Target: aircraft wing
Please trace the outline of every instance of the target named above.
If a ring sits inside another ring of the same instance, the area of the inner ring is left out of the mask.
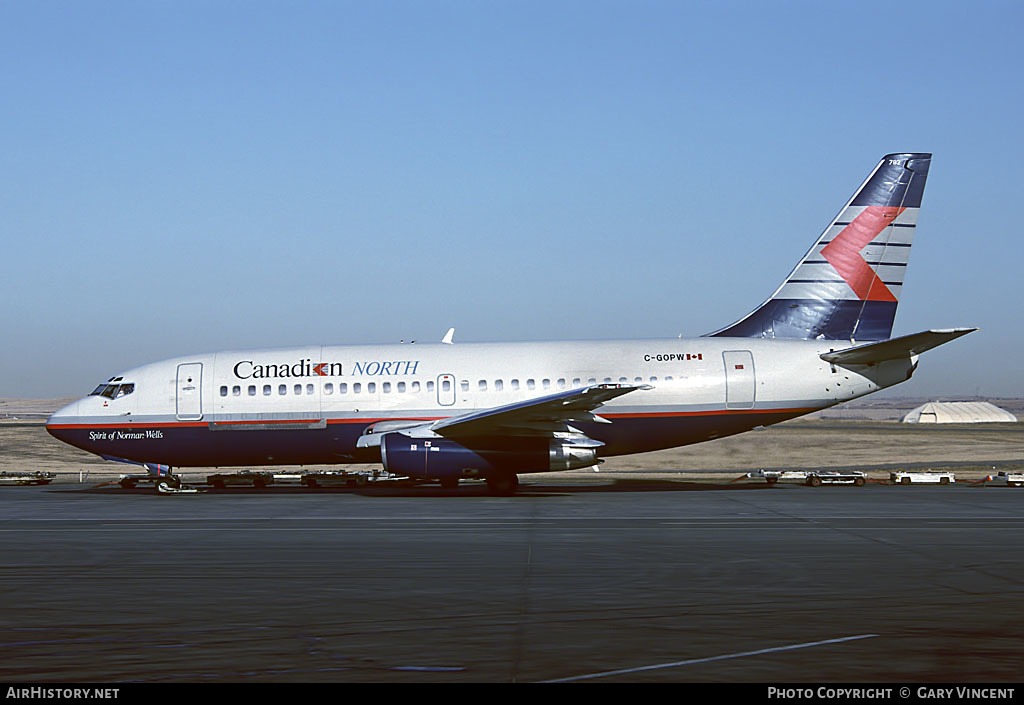
[[[650,386],[602,384],[560,392],[555,394],[465,414],[434,422],[430,427],[433,432],[448,437],[486,435],[496,433],[520,432],[513,435],[546,435],[552,432],[563,432],[567,430],[566,425],[572,422],[610,422],[594,414],[593,410],[610,400],[638,389],[650,389]]]
[[[569,424],[576,422],[612,423],[592,412],[610,400],[639,389],[651,389],[649,385],[602,384],[568,390],[545,396],[483,410],[478,410],[431,422],[389,421],[380,422],[367,429],[357,443],[358,447],[379,446],[381,437],[388,433],[399,432],[418,437],[443,437],[458,438],[495,435],[552,437],[556,433],[582,434]]]
[[[820,356],[824,361],[840,364],[873,364],[889,360],[909,358],[977,330],[977,328],[955,328],[930,330],[882,341],[822,354]]]

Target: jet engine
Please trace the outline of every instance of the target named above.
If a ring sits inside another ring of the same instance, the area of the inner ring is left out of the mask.
[[[448,438],[413,438],[401,433],[387,433],[381,440],[381,459],[386,470],[391,473],[429,479],[444,479],[470,477],[485,477],[499,473],[518,473],[568,470],[589,467],[599,463],[596,447],[579,446],[562,440],[541,438],[474,438],[459,442]]]

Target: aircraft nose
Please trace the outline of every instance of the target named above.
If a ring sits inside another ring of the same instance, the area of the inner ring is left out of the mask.
[[[74,418],[78,416],[79,407],[82,401],[79,399],[63,407],[50,416],[47,421],[47,430],[54,436],[54,427],[67,423],[72,423]]]

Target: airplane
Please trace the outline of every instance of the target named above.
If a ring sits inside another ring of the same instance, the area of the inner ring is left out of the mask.
[[[700,443],[792,419],[905,382],[914,373],[921,353],[978,329],[972,328],[933,329],[890,339],[931,158],[927,152],[886,154],[772,295],[739,321],[699,338],[455,344],[451,329],[441,343],[302,347],[221,352],[173,358],[121,372],[49,417],[46,429],[59,440],[109,459],[143,464],[165,491],[182,484],[175,468],[380,463],[387,472],[456,488],[463,479],[483,479],[493,494],[508,495],[518,490],[518,474],[590,468],[608,457]]]

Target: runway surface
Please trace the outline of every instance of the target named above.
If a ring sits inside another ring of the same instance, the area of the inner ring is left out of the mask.
[[[160,497],[148,490],[82,489],[76,486],[0,487],[0,681],[186,682],[247,681],[761,681],[1019,681],[1024,661],[1024,545],[1024,490],[989,487],[798,487],[595,481],[588,485],[526,485],[516,497],[490,498],[481,488],[310,492],[296,488],[263,491],[229,490],[194,496]]]

